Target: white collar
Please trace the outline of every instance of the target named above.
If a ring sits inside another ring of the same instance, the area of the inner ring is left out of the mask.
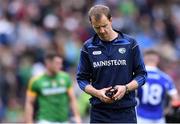
[[[155,71],[159,70],[157,67],[153,66],[145,66],[146,70],[151,71]]]

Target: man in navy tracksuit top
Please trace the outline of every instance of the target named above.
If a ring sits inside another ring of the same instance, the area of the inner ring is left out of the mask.
[[[90,122],[93,123],[112,123],[116,122],[121,123],[136,123],[136,116],[135,109],[136,103],[134,90],[143,85],[145,82],[147,74],[142,57],[140,52],[139,47],[136,41],[127,35],[116,31],[112,29],[112,19],[109,8],[103,5],[94,5],[89,11],[89,16],[90,22],[92,26],[96,33],[96,35],[86,41],[82,49],[77,73],[77,80],[80,88],[93,97],[90,100],[91,105]],[[118,91],[111,96],[113,97],[110,97],[105,93],[113,87]]]

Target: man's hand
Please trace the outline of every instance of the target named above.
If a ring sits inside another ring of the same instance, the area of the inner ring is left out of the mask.
[[[116,94],[117,90],[118,89],[112,88],[110,89],[107,91],[106,91],[105,95],[112,99],[112,97]]]
[[[107,87],[109,88],[105,88],[98,90],[98,95],[97,95],[99,99],[103,102],[108,103],[113,103],[115,101],[104,94],[106,93],[106,92],[112,88],[113,87]]]
[[[115,89],[117,89],[116,95],[115,93],[113,97],[111,98],[116,101],[117,100],[123,99],[121,98],[125,95],[126,89],[125,85],[117,85],[116,84]]]

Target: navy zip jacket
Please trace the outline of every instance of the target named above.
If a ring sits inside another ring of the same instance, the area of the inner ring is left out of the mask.
[[[142,86],[145,82],[147,76],[147,72],[146,72],[143,60],[139,47],[136,41],[132,38],[127,35],[120,32],[117,33],[119,33],[118,37],[111,42],[105,42],[100,39],[97,35],[97,34],[85,42],[81,50],[80,60],[79,63],[77,73],[77,80],[79,85],[82,90],[85,90],[85,87],[90,84],[95,88],[98,89],[106,88],[106,87],[118,85],[123,85],[127,84],[134,79],[138,82],[138,86]],[[91,105],[99,105],[100,107],[113,108],[122,108],[134,106],[136,105],[135,95],[135,91],[132,91],[128,94],[127,94],[121,99],[111,104],[107,104],[102,102],[97,98],[93,96],[90,100]]]

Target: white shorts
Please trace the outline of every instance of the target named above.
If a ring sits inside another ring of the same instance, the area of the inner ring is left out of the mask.
[[[53,122],[45,120],[40,120],[35,123],[37,124],[68,124],[68,120],[67,122]]]
[[[155,124],[153,123],[160,124],[165,124],[165,118],[158,119],[154,120],[156,119],[149,119],[141,117],[137,115],[137,124]]]

